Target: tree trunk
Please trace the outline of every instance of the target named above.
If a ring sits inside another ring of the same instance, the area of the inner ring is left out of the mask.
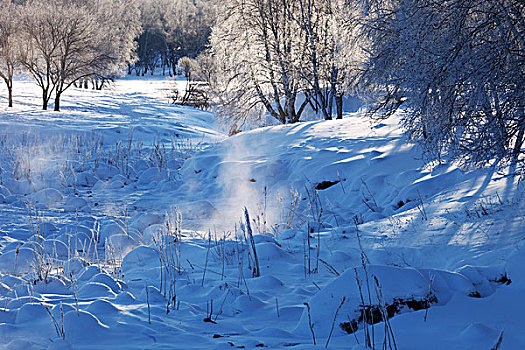
[[[104,78],[103,76],[100,80],[100,84],[97,90],[102,90],[105,84],[106,80],[105,76]]]
[[[176,61],[173,57],[171,60],[171,64],[172,68],[173,76],[177,76],[177,66]]]
[[[47,89],[43,89],[43,110],[47,110],[48,108],[48,100],[49,100],[48,98]]]
[[[8,107],[13,107],[13,103],[12,88],[12,83],[7,85],[8,89]]]
[[[55,97],[54,106],[54,111],[60,111],[60,101],[61,93],[57,92]]]
[[[521,147],[522,147],[525,140],[525,122],[522,122],[519,128],[514,147],[512,156],[513,160],[513,161],[517,161],[519,156],[521,152]]]
[[[336,94],[336,98],[335,96],[336,102],[336,109],[337,115],[336,119],[343,119],[343,95],[341,94]]]
[[[296,115],[295,110],[295,98],[292,96],[287,96],[286,99],[284,109],[285,113],[283,117],[284,122],[283,123],[285,125],[287,121],[290,123],[295,123],[299,121],[299,116]]]

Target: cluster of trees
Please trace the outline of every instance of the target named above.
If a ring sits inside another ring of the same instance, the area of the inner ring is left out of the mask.
[[[521,0],[231,0],[218,7],[216,24],[212,29],[210,56],[214,64],[209,75],[213,98],[219,113],[230,118],[235,130],[254,117],[270,115],[282,123],[298,122],[307,107],[326,119],[341,117],[341,96],[347,92],[359,93],[366,99],[370,112],[377,117],[389,116],[401,107],[405,109],[403,120],[411,138],[420,142],[433,158],[448,157],[479,165],[493,159],[500,161],[520,160],[525,136],[525,2]]]
[[[210,53],[216,63],[214,75],[215,79],[210,83],[219,112],[234,119],[234,128],[240,128],[248,119],[268,113],[281,123],[293,123],[299,121],[307,108],[311,108],[326,119],[331,119],[335,110],[338,118],[342,118],[342,96],[345,90],[345,71],[343,67],[347,64],[342,59],[342,33],[346,28],[339,19],[344,1],[334,0],[235,0],[222,3],[218,10],[217,23],[213,28]]]
[[[152,0],[0,0],[0,76],[7,85],[12,106],[12,80],[15,70],[22,67],[33,76],[41,89],[44,110],[54,93],[56,111],[60,105],[60,96],[71,85],[88,78],[108,76],[127,65],[130,75],[133,69],[140,75],[148,74],[160,65],[172,76],[181,67],[189,82],[196,81],[179,100],[197,103],[188,92],[195,91],[216,109],[217,115],[227,117],[234,132],[240,130],[247,122],[269,116],[281,123],[295,123],[313,113],[325,119],[342,118],[342,101],[345,94],[360,94],[375,117],[386,117],[403,107],[403,121],[412,139],[418,141],[433,158],[452,157],[473,164],[484,164],[490,159],[504,161],[521,159],[525,133],[525,1],[518,0]]]
[[[7,84],[9,97],[9,105],[12,106],[12,88],[14,69],[25,69],[34,79],[41,89],[43,110],[47,109],[50,98],[54,95],[54,108],[57,112],[60,108],[60,99],[64,91],[80,80],[108,76],[122,69],[125,62],[132,60],[135,46],[135,38],[139,32],[140,26],[138,9],[133,2],[126,0],[37,0],[20,1],[0,0],[0,75]]]
[[[410,108],[403,119],[412,139],[420,142],[433,158],[444,156],[461,159],[467,163],[481,165],[492,159],[503,161],[516,161],[521,155],[525,134],[525,2],[521,0],[446,0],[437,2],[432,0],[397,0],[370,4],[363,30],[371,53],[366,62],[366,70],[362,76],[362,85],[380,94],[374,94],[375,110],[388,114],[394,111],[403,104]]]
[[[0,76],[7,85],[9,106],[12,106],[13,76],[16,70],[24,70],[31,74],[42,91],[43,109],[47,109],[50,99],[54,94],[54,109],[59,111],[61,94],[73,85],[87,86],[87,80],[94,81],[94,86],[101,87],[107,79],[119,74],[126,67],[130,73],[135,69],[137,76],[152,72],[161,64],[164,75],[167,69],[170,75],[177,74],[177,63],[181,57],[195,57],[206,48],[214,17],[215,0],[35,0],[0,0]]]
[[[138,45],[137,52],[137,62],[128,66],[128,74],[134,70],[137,75],[153,74],[156,66],[161,66],[163,75],[167,73],[171,76],[176,75],[177,64],[179,59],[183,57],[195,57],[206,48],[214,18],[215,0],[138,0],[143,30],[137,40]]]

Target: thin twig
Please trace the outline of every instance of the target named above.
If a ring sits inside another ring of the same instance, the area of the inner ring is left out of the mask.
[[[312,323],[310,310],[310,306],[306,301],[304,304],[307,308],[308,313],[308,317],[309,327],[312,334],[313,342],[314,345],[316,345],[316,340],[313,327],[314,327]]]
[[[339,311],[343,305],[346,299],[344,295],[342,299],[342,300],[335,313],[334,316],[329,335],[325,345],[325,348],[327,348],[329,344],[333,331],[337,316]]]

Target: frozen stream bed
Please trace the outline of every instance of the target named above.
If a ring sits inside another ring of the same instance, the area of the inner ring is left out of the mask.
[[[226,137],[209,112],[167,104],[166,95],[173,81],[160,78],[125,78],[104,91],[73,89],[63,97],[63,112],[39,111],[38,91],[31,82],[15,81],[15,108],[0,107],[0,349],[132,349],[293,348],[384,349],[524,349],[525,341],[521,317],[525,312],[525,265],[524,184],[518,176],[508,176],[514,169],[463,170],[453,164],[425,165],[418,149],[405,141],[396,116],[376,126],[358,114],[346,114],[343,120],[268,127]]]

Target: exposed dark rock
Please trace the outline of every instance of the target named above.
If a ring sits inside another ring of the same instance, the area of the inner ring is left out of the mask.
[[[353,320],[352,320],[348,322],[344,322],[340,323],[340,325],[341,329],[349,334],[351,334],[357,331],[358,329],[358,325],[357,321]]]
[[[437,299],[433,294],[431,297],[425,300],[409,300],[405,301],[406,306],[415,311],[421,310],[424,309],[428,309],[432,303],[437,303]]]
[[[324,190],[329,188],[339,183],[341,181],[337,180],[335,181],[325,181],[318,183],[315,187],[316,190]]]
[[[471,292],[467,295],[470,297],[475,298],[481,298],[481,294],[477,291],[473,291],[475,292]]]
[[[356,332],[359,328],[360,323],[376,324],[383,321],[383,313],[378,305],[366,305],[365,307],[355,311],[359,313],[359,318],[340,323],[339,325],[341,329],[349,334]],[[428,298],[420,300],[414,299],[395,299],[392,303],[385,306],[387,319],[389,319],[400,313],[407,308],[414,311],[431,308],[429,307],[438,301],[434,295],[430,295]]]
[[[396,204],[395,206],[394,204],[394,210],[397,210],[409,203],[412,201],[409,199],[405,200],[407,201],[399,200]]]
[[[506,274],[501,276],[500,276],[497,278],[493,279],[489,279],[490,282],[495,282],[493,283],[501,284],[510,285],[512,281],[508,277]]]

